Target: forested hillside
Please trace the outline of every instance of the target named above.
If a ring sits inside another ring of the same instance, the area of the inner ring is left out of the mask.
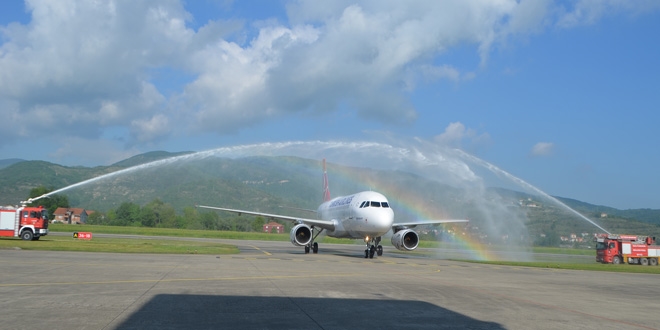
[[[128,171],[131,167],[170,157],[185,155],[190,153],[151,152],[133,157],[106,167],[68,167],[40,161],[17,162],[0,170],[0,205],[16,204],[25,199],[32,188],[43,186],[54,190],[120,170],[125,170],[121,175],[114,175],[60,193],[67,196],[71,207],[79,207],[117,216],[117,212],[131,213],[134,218],[141,207],[147,209],[136,224],[173,227],[188,226],[216,229],[236,228],[236,223],[221,222],[225,215],[191,221],[185,217],[200,217],[189,209],[197,204],[221,206],[309,217],[308,213],[285,207],[315,209],[322,199],[321,161],[290,157],[250,157],[234,159],[212,157],[187,159]],[[469,230],[485,239],[495,239],[483,233],[489,205],[477,204],[468,191],[399,171],[379,171],[362,168],[351,168],[332,164],[329,171],[332,196],[372,189],[383,192],[388,196],[399,221],[409,221],[421,216],[439,218],[466,218],[471,220]],[[523,216],[527,232],[524,238],[514,238],[550,245],[558,245],[562,236],[585,233],[592,234],[600,230],[587,221],[578,218],[557,205],[528,194],[493,187],[487,198],[495,201],[512,216]],[[560,198],[563,202],[612,232],[660,235],[659,210],[623,210],[593,205],[570,199]],[[149,213],[176,213],[180,217],[165,224]],[[489,219],[491,226],[498,219]],[[246,226],[241,230],[250,230],[250,226]]]

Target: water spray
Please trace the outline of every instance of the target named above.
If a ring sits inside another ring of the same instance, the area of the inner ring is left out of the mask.
[[[125,174],[189,160],[200,160],[212,157],[220,157],[234,159],[255,156],[291,156],[309,159],[327,159],[336,164],[378,170],[403,171],[449,186],[464,187],[467,191],[468,202],[476,202],[483,221],[487,227],[486,232],[491,238],[510,233],[522,235],[526,232],[526,225],[519,216],[512,214],[504,205],[497,205],[484,194],[486,190],[482,179],[468,166],[468,162],[489,170],[502,179],[510,180],[521,187],[529,189],[545,197],[565,209],[592,224],[604,232],[610,233],[597,224],[541,190],[485,161],[459,150],[444,149],[435,144],[419,141],[413,145],[404,147],[375,142],[302,141],[266,143],[225,147],[167,158],[127,168],[90,179],[29,199],[28,203],[71,189]],[[484,252],[487,246],[472,245],[468,250]],[[397,198],[403,203],[408,196],[405,193]],[[422,209],[412,209],[408,217],[413,216]],[[351,184],[361,179],[355,176]],[[385,188],[370,186],[375,189]],[[402,218],[398,221],[403,221],[408,219]]]
[[[463,157],[467,158],[472,161],[480,165],[494,173],[498,175],[502,175],[520,185],[531,190],[532,190],[546,198],[549,199],[559,205],[566,210],[574,214],[587,221],[606,233],[611,235],[611,233],[590,219],[571,208],[554,197],[544,192],[538,188],[515,176],[514,176],[507,172],[492,164],[481,159],[471,155],[459,149],[454,150]]]

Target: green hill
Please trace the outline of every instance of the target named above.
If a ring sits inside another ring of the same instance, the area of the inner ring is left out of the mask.
[[[315,210],[322,197],[321,165],[319,161],[292,157],[250,157],[234,159],[211,157],[181,157],[161,164],[136,166],[163,159],[190,154],[190,152],[172,153],[160,151],[139,155],[111,165],[91,168],[81,167],[68,167],[41,161],[22,161],[0,169],[0,205],[15,204],[27,197],[30,189],[41,186],[57,189],[122,170],[121,174],[113,174],[75,188],[63,191],[72,206],[105,212],[115,209],[125,201],[144,205],[156,199],[171,205],[180,213],[184,208],[197,204],[212,205],[302,216],[310,214],[289,209],[283,212],[282,205]],[[598,231],[595,227],[551,202],[529,194],[497,188],[490,189],[482,199],[475,198],[472,192],[426,179],[418,175],[400,171],[380,171],[362,168],[353,168],[330,164],[329,169],[331,191],[334,196],[372,189],[386,194],[396,212],[398,221],[408,221],[420,218],[469,218],[472,233],[486,240],[537,240],[542,237],[589,233]],[[660,235],[660,210],[625,210],[593,205],[570,199],[559,198],[564,203],[611,231],[621,233]],[[522,220],[525,230],[519,232],[514,229]]]
[[[164,151],[153,151],[134,156],[122,161],[113,164],[110,166],[117,167],[130,167],[139,165],[163,159],[194,153],[192,151],[172,153]]]

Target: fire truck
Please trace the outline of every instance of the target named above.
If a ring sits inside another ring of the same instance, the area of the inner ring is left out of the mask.
[[[48,211],[41,206],[37,207],[22,206],[18,208],[10,207],[0,207],[0,237],[20,237],[24,240],[38,240],[40,237],[48,234]]]
[[[660,255],[660,246],[655,245],[655,237],[630,235],[622,235],[602,234],[595,237],[597,255],[596,262],[617,264],[624,263],[657,266]]]

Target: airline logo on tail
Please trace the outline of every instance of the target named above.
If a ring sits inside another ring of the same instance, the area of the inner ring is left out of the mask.
[[[326,161],[327,160],[323,159],[323,186],[324,194],[323,201],[326,202],[331,200],[331,196],[330,195],[328,178],[327,173],[326,165]]]

